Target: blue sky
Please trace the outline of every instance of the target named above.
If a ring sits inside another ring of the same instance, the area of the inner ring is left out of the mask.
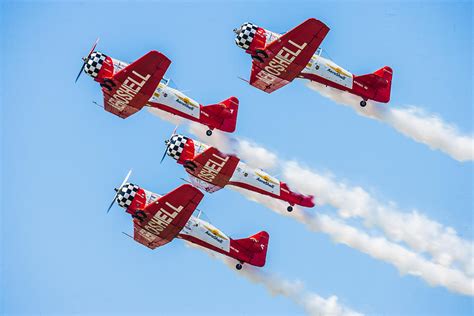
[[[99,51],[125,61],[132,61],[153,48],[165,54],[173,61],[166,75],[191,97],[204,104],[212,104],[234,95],[241,100],[237,136],[253,140],[278,153],[282,159],[295,159],[312,168],[329,172],[363,187],[383,201],[395,201],[404,209],[417,208],[436,221],[452,227],[464,238],[473,240],[472,162],[462,163],[399,134],[387,125],[360,116],[296,82],[268,96],[237,78],[250,75],[250,58],[234,44],[232,29],[247,21],[281,33],[310,17],[318,18],[332,28],[322,45],[337,63],[356,74],[369,73],[387,64],[394,69],[391,107],[417,105],[458,126],[463,133],[472,134],[472,2],[256,2],[121,2],[117,3],[3,2],[1,6],[2,75],[1,79],[2,141],[1,311],[6,314],[191,314],[284,315],[303,314],[302,309],[283,297],[271,297],[261,285],[251,283],[198,250],[188,248],[178,240],[153,252],[120,234],[132,230],[130,218],[117,206],[107,216],[105,212],[117,186],[129,169],[133,168],[132,182],[162,194],[182,183],[183,170],[169,158],[159,165],[164,140],[174,127],[145,111],[124,121],[96,107],[91,101],[102,102],[98,86],[86,75],[73,84],[82,59],[96,38],[100,36]],[[290,280],[299,279],[312,291],[324,297],[337,294],[341,303],[364,314],[459,315],[472,314],[473,299],[428,284],[416,277],[402,275],[392,266],[346,246],[332,242],[327,235],[310,233],[302,226],[226,189],[205,197],[200,206],[216,226],[236,238],[249,236],[263,229],[271,234],[266,270]],[[331,210],[316,208],[312,211],[331,214]]]

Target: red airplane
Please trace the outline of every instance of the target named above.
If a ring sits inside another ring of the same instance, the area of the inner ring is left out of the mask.
[[[294,204],[306,207],[314,207],[313,196],[308,196],[297,193],[290,190],[287,184],[271,176],[262,170],[252,168],[233,155],[224,154],[214,147],[209,146],[198,141],[178,134],[173,133],[169,140],[165,141],[166,149],[162,159],[167,155],[175,159],[180,164],[182,164],[190,176],[191,182],[194,186],[198,187],[210,193],[217,191],[227,185],[231,185],[245,189],[285,201],[289,204],[287,211],[292,212]]]
[[[235,39],[236,44],[250,54],[253,60],[249,84],[261,90],[270,93],[286,85],[296,78],[303,78],[355,94],[362,98],[360,104],[363,108],[369,99],[379,102],[388,103],[390,98],[392,75],[392,69],[386,66],[373,73],[359,76],[354,75],[327,59],[320,56],[321,52],[314,54],[327,34],[329,29],[325,24],[318,20],[310,18],[293,29],[283,35],[272,32],[251,23],[245,23],[238,29],[233,29],[237,35]]]
[[[168,86],[170,80],[163,77],[171,62],[165,55],[156,51],[151,51],[145,55],[129,65],[121,61],[94,50],[97,44],[97,40],[86,58],[85,56],[83,65],[77,77],[76,83],[83,71],[100,84],[104,97],[104,109],[122,118],[126,118],[140,110],[145,106],[159,109],[206,126],[210,129],[206,132],[208,136],[212,135],[212,130],[216,129],[226,132],[235,132],[239,101],[235,96],[216,104],[205,106],[188,97],[181,92]]]
[[[134,184],[127,182],[130,176],[131,170],[116,192],[114,198],[107,211],[108,213],[115,202],[133,217],[134,231],[133,239],[151,249],[165,245],[175,238],[180,238],[200,246],[225,255],[239,261],[236,267],[239,271],[244,263],[260,267],[265,265],[269,236],[268,232],[262,231],[248,238],[240,239],[232,239],[211,224],[199,218],[192,215],[203,197],[203,192],[189,184],[185,184],[162,196],[144,189]]]

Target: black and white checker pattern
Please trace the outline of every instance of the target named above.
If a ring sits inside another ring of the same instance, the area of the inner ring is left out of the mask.
[[[97,77],[100,70],[104,61],[106,60],[107,56],[104,54],[96,51],[92,53],[86,63],[84,68],[84,72],[94,78],[96,78]]]
[[[258,26],[248,22],[245,22],[241,27],[235,39],[235,41],[236,45],[246,50],[249,49],[251,43],[254,37],[257,32]]]
[[[187,137],[180,135],[174,135],[170,138],[169,143],[169,145],[167,151],[168,155],[176,160],[179,160],[181,154],[188,139]]]
[[[139,188],[138,186],[131,183],[125,183],[117,194],[117,199],[116,197],[117,202],[121,207],[128,208],[131,204]]]

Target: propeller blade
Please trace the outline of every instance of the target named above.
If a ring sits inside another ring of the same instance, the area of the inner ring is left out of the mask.
[[[91,54],[95,49],[99,41],[99,38],[97,38],[94,44],[89,52],[90,53],[86,56],[89,57]]]
[[[114,204],[117,197],[117,193],[116,193],[110,205],[107,210],[107,215]]]
[[[169,142],[166,147],[163,155],[160,161],[160,165],[162,163],[165,158],[169,147]]]
[[[90,56],[95,49],[99,41],[99,38],[97,38],[91,49],[88,54],[87,57],[84,58],[84,61],[80,70],[80,71],[77,76],[75,80],[75,82],[76,84],[78,80],[81,75]]]
[[[83,71],[85,67],[86,63],[83,63],[83,64],[75,80],[75,82],[76,84]]]
[[[128,180],[129,179],[132,172],[132,169],[130,169],[127,175],[118,189],[116,189],[116,192],[114,197],[110,205],[107,210],[107,213],[109,213],[109,212],[117,198],[118,194],[124,185]]]
[[[170,138],[174,135],[175,135],[177,130],[179,126],[179,124],[177,124],[174,129],[172,133]]]
[[[132,172],[132,170],[130,169],[127,175],[123,181],[121,185],[122,186],[120,186],[118,191],[120,191],[120,190],[123,186],[128,180],[129,179]]]
[[[160,161],[160,165],[162,163],[166,156],[168,149],[170,145],[171,138],[176,134],[177,128],[179,127],[179,123],[178,125],[176,125],[170,137],[169,138],[167,144],[166,142],[166,147],[163,155]]]

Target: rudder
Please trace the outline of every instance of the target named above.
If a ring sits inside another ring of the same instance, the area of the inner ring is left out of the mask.
[[[233,246],[241,250],[242,250],[248,254],[248,259],[247,263],[258,267],[262,267],[265,265],[268,246],[269,239],[269,235],[265,230],[247,238],[232,240]]]
[[[370,74],[362,75],[358,76],[354,76],[354,82],[359,84],[365,86],[365,89],[360,88],[363,97],[374,100],[374,101],[386,103],[390,101],[391,91],[391,85],[392,81],[393,71],[390,67],[386,66],[381,68]]]
[[[236,128],[237,118],[238,112],[239,100],[235,97],[231,97],[217,104],[209,105],[203,107],[202,111],[207,115],[208,119],[207,125],[211,128],[215,128],[222,131],[227,132],[234,132]]]

